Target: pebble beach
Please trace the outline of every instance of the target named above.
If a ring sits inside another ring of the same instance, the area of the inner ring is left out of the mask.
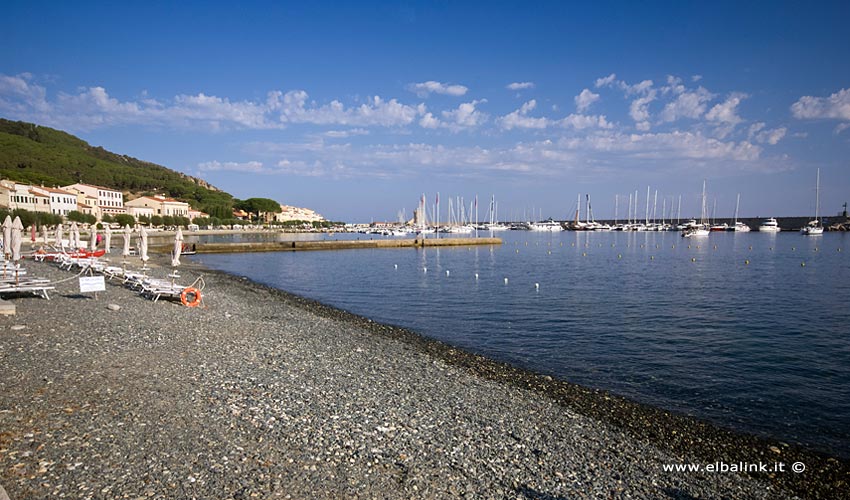
[[[697,421],[480,357],[430,339],[192,263],[180,267],[183,284],[203,275],[206,285],[202,307],[188,308],[174,302],[148,300],[115,282],[108,282],[106,292],[80,294],[75,279],[57,284],[49,300],[24,296],[6,299],[17,307],[17,315],[0,317],[0,484],[11,500],[54,498],[87,499],[412,498],[503,498],[534,499],[589,498],[754,498],[849,498],[848,462],[770,440],[736,434]],[[805,472],[737,473],[664,471],[667,464],[720,462],[805,463]],[[51,264],[26,261],[28,274],[62,281],[74,275]],[[159,267],[151,273],[163,277],[169,270]],[[161,255],[154,264],[166,265]]]

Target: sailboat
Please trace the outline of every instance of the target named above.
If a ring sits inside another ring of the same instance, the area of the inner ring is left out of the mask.
[[[817,169],[816,186],[816,199],[815,220],[809,221],[807,225],[801,229],[801,234],[806,235],[819,235],[823,234],[824,229],[819,218],[819,168]]]
[[[706,194],[705,190],[706,186],[706,182],[704,179],[703,186],[701,208],[701,218],[699,224],[690,225],[683,230],[682,235],[684,237],[695,237],[708,236],[709,232],[708,225],[706,221]]]
[[[737,198],[736,204],[734,225],[732,226],[732,230],[736,232],[750,232],[751,230],[750,226],[742,222],[738,221],[738,216],[740,200],[740,193],[738,193]]]

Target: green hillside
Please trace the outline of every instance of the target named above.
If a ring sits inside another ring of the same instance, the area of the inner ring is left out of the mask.
[[[184,175],[162,166],[110,152],[100,147],[94,147],[74,136],[58,130],[29,123],[11,121],[0,118],[0,177],[23,183],[50,186],[68,185],[79,182],[112,188],[130,194],[161,193],[190,203],[192,207],[218,217],[229,218],[234,201],[231,195],[216,188],[199,179]]]

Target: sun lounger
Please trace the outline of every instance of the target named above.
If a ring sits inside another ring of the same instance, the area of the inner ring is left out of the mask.
[[[54,290],[55,287],[42,284],[32,283],[21,283],[17,284],[9,283],[0,283],[0,295],[13,294],[33,294],[49,300],[48,290]]]

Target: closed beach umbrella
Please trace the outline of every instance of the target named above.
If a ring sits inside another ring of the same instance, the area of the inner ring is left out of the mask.
[[[33,244],[36,240],[36,227],[33,223],[33,225],[31,225],[30,230],[31,241]]]
[[[109,224],[106,224],[104,230],[104,239],[105,251],[108,255],[110,252],[112,233],[111,228]]]
[[[8,258],[11,253],[11,235],[13,222],[11,216],[7,215],[2,225],[3,243],[4,253],[4,257]]]
[[[84,248],[83,244],[82,246],[81,237],[79,227],[77,227],[74,232],[74,236],[76,248],[79,250],[85,249]]]
[[[131,234],[132,230],[128,223],[124,229],[124,243],[122,252],[122,256],[125,258],[130,255],[130,244]]]
[[[140,230],[139,247],[140,257],[142,261],[144,266],[149,259],[148,254],[148,235],[146,230],[144,226],[140,226]]]
[[[42,225],[42,238],[45,245],[49,244],[49,236],[48,229],[46,225]]]
[[[182,244],[184,239],[182,230],[179,226],[175,235],[174,247],[172,255],[172,266],[176,267],[180,265],[180,257],[182,249]]]
[[[96,250],[97,242],[97,230],[96,225],[92,225],[90,231],[90,240],[89,244],[90,248],[90,251],[93,252]]]
[[[64,251],[63,230],[63,225],[58,223],[56,230],[55,241],[56,247]]]
[[[77,223],[74,220],[71,224],[69,231],[69,247],[73,250],[78,248],[78,243],[79,235]]]
[[[22,223],[19,217],[16,217],[13,223],[11,234],[11,244],[12,260],[16,262],[20,260],[21,256],[20,252],[22,240],[22,231],[24,228]]]

